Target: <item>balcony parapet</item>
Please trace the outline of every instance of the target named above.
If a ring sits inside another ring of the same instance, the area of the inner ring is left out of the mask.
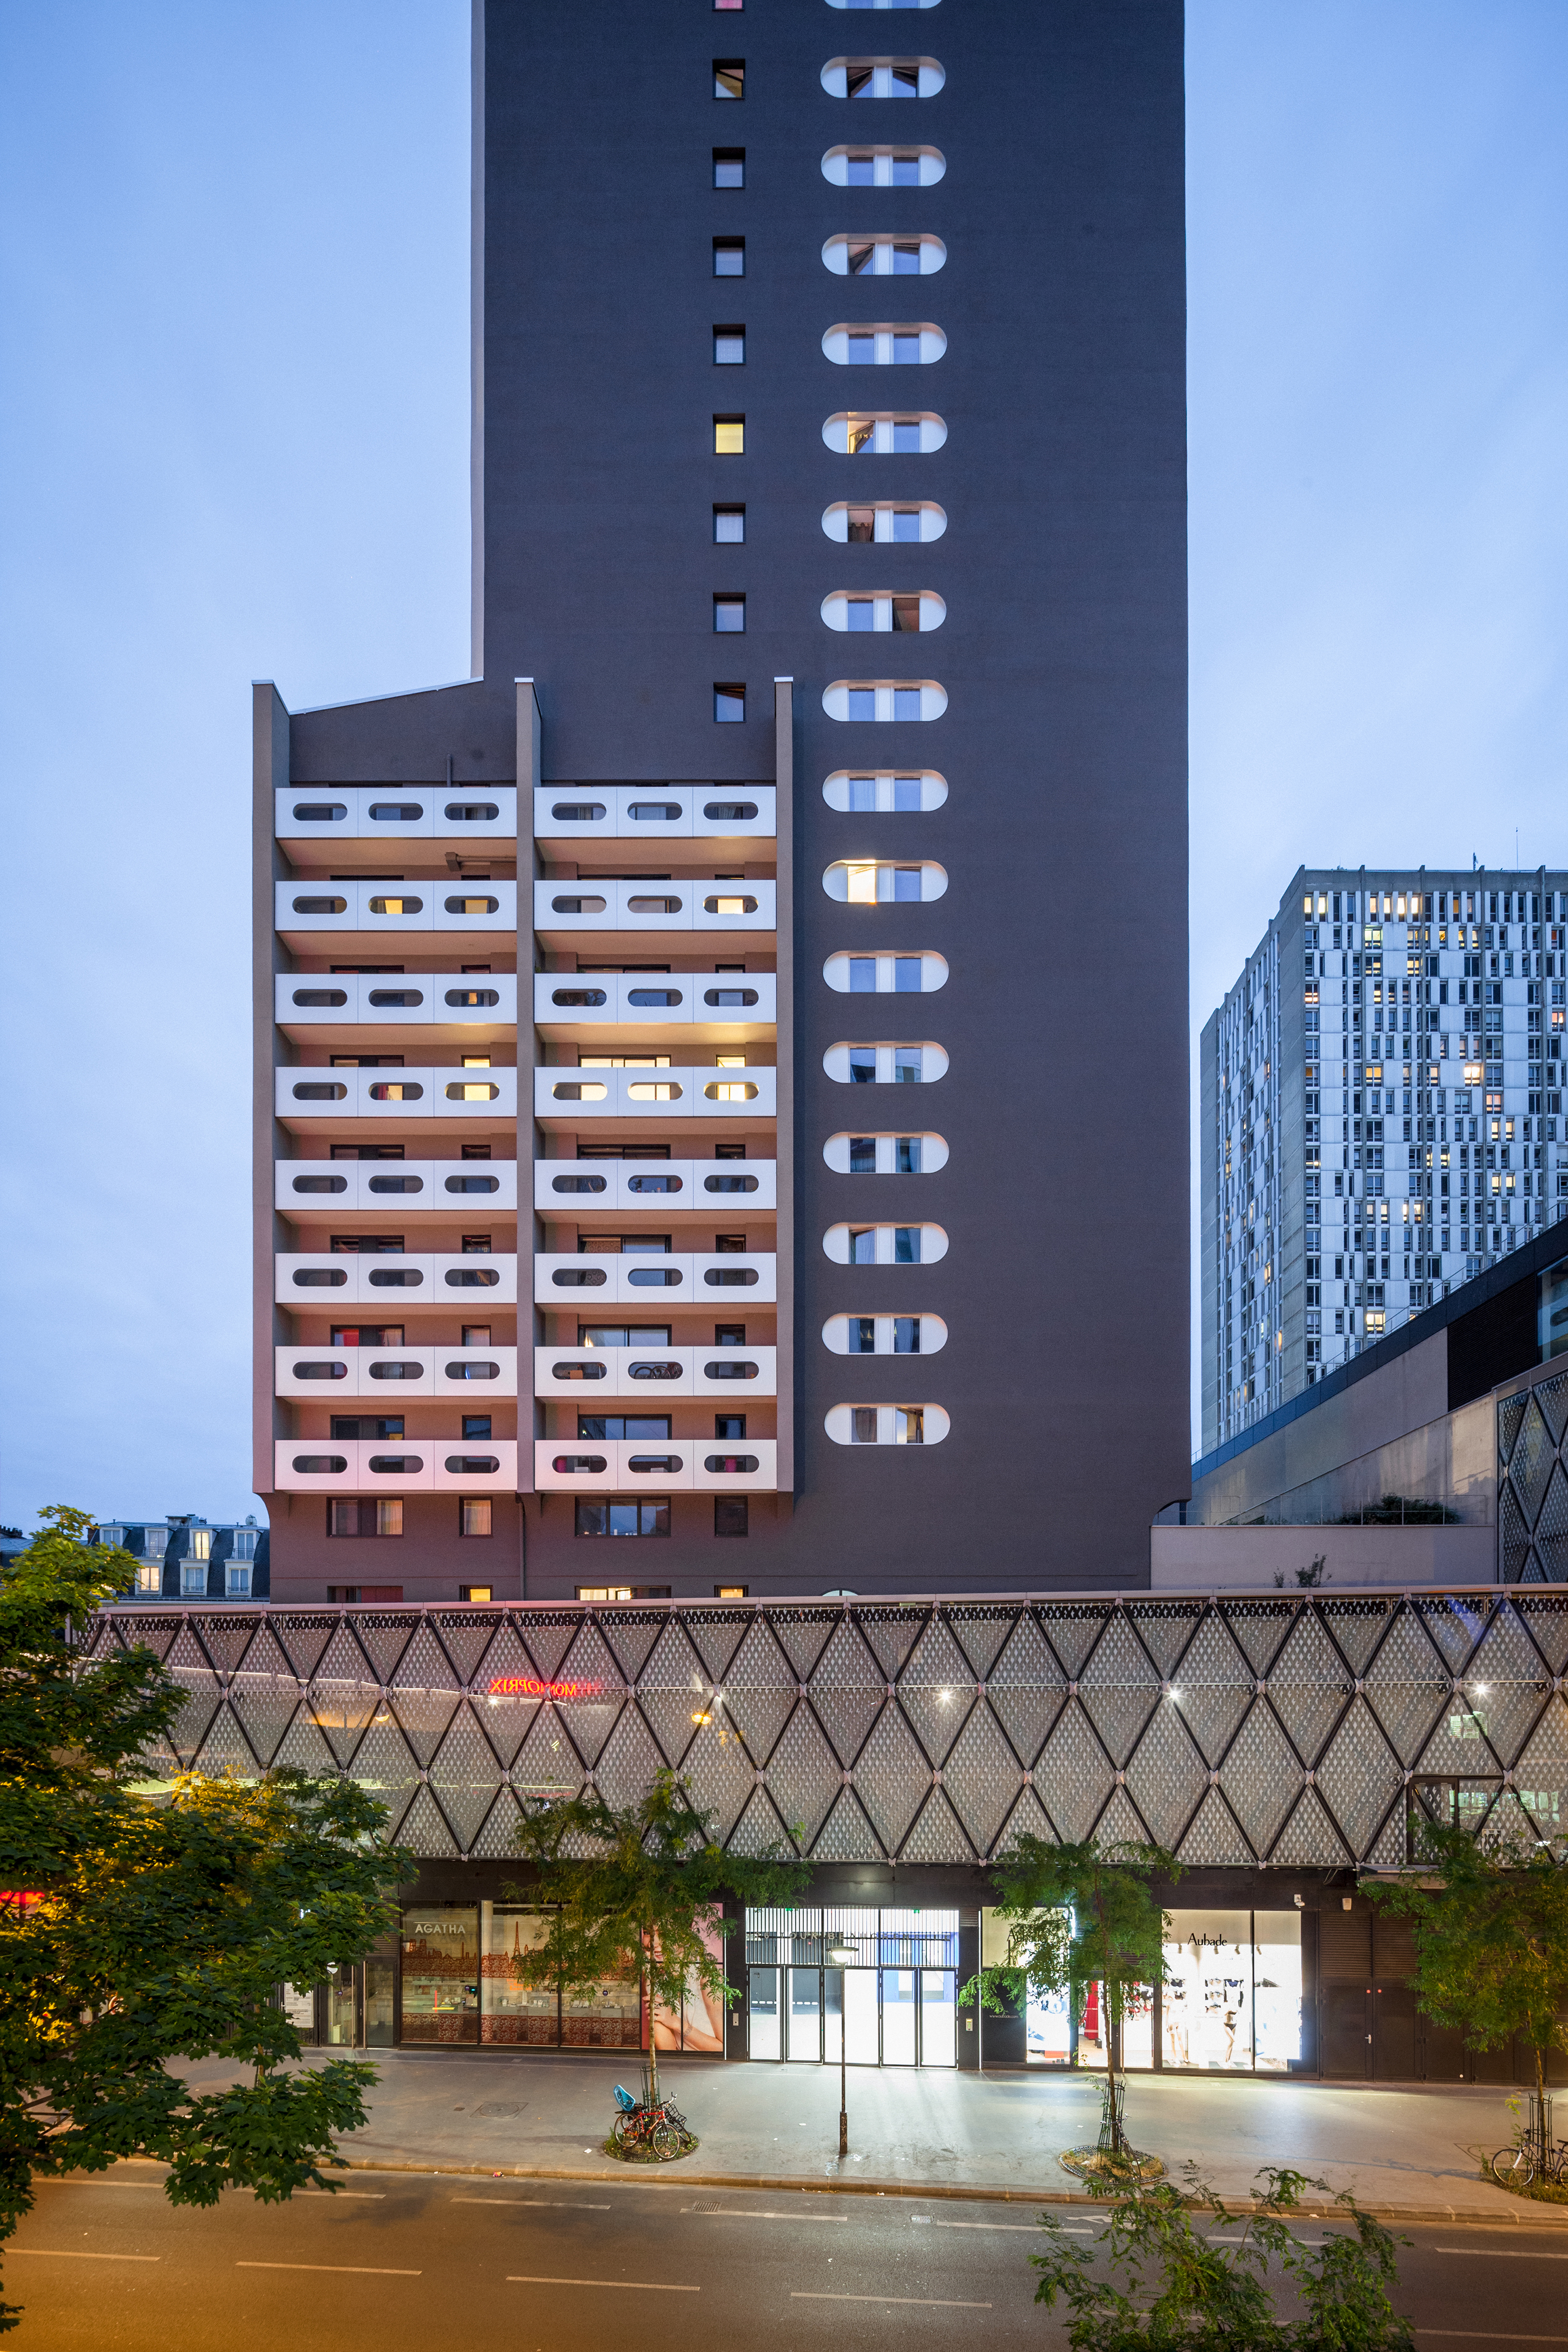
[[[691,839],[742,843],[774,838],[776,832],[776,793],[774,785],[684,783],[670,785],[557,785],[534,790],[532,828],[536,840],[569,842],[578,848],[585,842],[614,840],[622,850],[633,843],[674,844]]]
[[[517,1111],[517,1071],[508,1066],[470,1068],[450,1065],[365,1067],[289,1065],[275,1069],[275,1106],[277,1116],[294,1128],[314,1121],[340,1122],[351,1118],[406,1120],[429,1119],[466,1123],[515,1119]]]
[[[479,785],[367,786],[302,785],[275,792],[275,834],[280,841],[323,842],[373,841],[383,846],[403,840],[472,843],[479,854],[515,843],[517,825],[517,788],[515,783]]]
[[[542,1034],[554,1042],[623,1032],[634,1036],[656,1030],[696,1031],[701,1039],[748,1041],[773,1034],[777,1017],[775,974],[765,972],[680,972],[652,974],[535,973],[532,1018]]]
[[[538,1253],[534,1258],[534,1299],[538,1305],[592,1313],[610,1303],[637,1307],[647,1313],[708,1308],[720,1312],[776,1302],[776,1259],[774,1255],[635,1253],[616,1255]]]
[[[512,879],[463,878],[452,876],[418,876],[405,881],[301,875],[275,884],[275,928],[283,938],[322,947],[335,935],[405,937],[441,932],[478,938],[515,939],[518,884]]]
[[[374,1212],[403,1217],[437,1213],[446,1217],[514,1213],[518,1206],[518,1168],[516,1160],[467,1161],[450,1159],[407,1159],[400,1160],[332,1160],[291,1159],[275,1162],[275,1207],[297,1218]]]
[[[773,1158],[719,1162],[710,1158],[672,1160],[654,1162],[540,1160],[533,1163],[534,1206],[542,1214],[557,1219],[598,1217],[611,1212],[662,1215],[700,1210],[706,1217],[777,1211],[776,1162]]]
[[[310,1438],[275,1440],[275,1481],[278,1491],[397,1496],[416,1491],[516,1492],[518,1444],[516,1440],[475,1440],[444,1437],[342,1441]]]
[[[730,1442],[700,1437],[638,1441],[537,1440],[533,1453],[536,1492],[607,1493],[624,1496],[638,1493],[773,1491],[776,1482],[776,1440],[750,1439]]]
[[[387,1412],[429,1396],[460,1396],[471,1403],[517,1396],[517,1350],[516,1346],[343,1348],[301,1343],[275,1349],[275,1395],[339,1407],[339,1400],[349,1397],[374,1397]]]
[[[275,1298],[299,1312],[317,1312],[334,1316],[347,1304],[373,1304],[387,1320],[424,1310],[461,1316],[517,1304],[517,1260],[513,1254],[488,1255],[453,1253],[323,1254],[286,1253],[275,1258]]]
[[[675,1068],[582,1069],[539,1067],[534,1070],[534,1116],[544,1125],[558,1129],[605,1118],[656,1120],[661,1125],[682,1118],[772,1121],[776,1116],[776,1071],[769,1066],[735,1069],[700,1065]]]
[[[513,1027],[517,1019],[517,976],[513,973],[474,975],[457,971],[392,974],[296,972],[275,976],[275,1018],[285,1029],[359,1026],[397,1028],[438,1026],[464,1030]]]
[[[582,1349],[541,1347],[534,1350],[534,1388],[537,1397],[579,1410],[595,1411],[606,1399],[638,1398],[647,1411],[659,1410],[659,1400],[701,1397],[740,1410],[746,1397],[773,1397],[776,1393],[776,1350],[773,1346],[685,1347],[655,1343],[640,1347]]]

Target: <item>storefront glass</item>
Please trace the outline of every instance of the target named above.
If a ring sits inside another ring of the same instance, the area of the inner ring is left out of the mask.
[[[479,1906],[433,1903],[409,1909],[404,1915],[402,1944],[403,2042],[454,2044],[479,2041]]]
[[[1300,2054],[1301,1970],[1299,1914],[1180,1910],[1170,1913],[1164,1952],[1165,1981],[1162,1990],[1162,2056],[1166,2067],[1235,2072],[1284,2072]]]
[[[480,1905],[482,2008],[480,2038],[487,2043],[554,2047],[559,2040],[559,2004],[555,1987],[530,1987],[522,1983],[518,1963],[545,1942],[548,1935],[548,1916],[531,1908],[487,1903]]]
[[[608,2049],[640,2049],[643,2045],[641,1987],[638,1976],[634,1973],[621,1979],[607,1979],[580,1994],[568,1994],[563,2003],[562,2042],[564,2047]]]
[[[371,1956],[364,1964],[364,2023],[366,2045],[373,2047],[391,2047],[395,2040],[395,1958],[391,1953]]]
[[[752,2058],[837,2064],[842,2052],[850,2065],[955,2066],[958,1912],[801,1907],[795,1910],[748,1910],[745,1926],[748,1990],[749,2052]],[[846,1942],[858,1954],[858,1965],[837,1969],[824,1965],[827,1949]]]
[[[325,2020],[324,2041],[329,2046],[355,2047],[359,2041],[356,1971],[351,1964],[329,1969],[325,1990]]]

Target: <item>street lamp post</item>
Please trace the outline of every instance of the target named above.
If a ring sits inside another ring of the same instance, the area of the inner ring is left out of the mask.
[[[848,2156],[847,2106],[847,1973],[841,1985],[840,2017],[841,2098],[839,2119],[839,2157],[841,2160]],[[825,1958],[828,1966],[845,1972],[859,1959],[857,1948],[841,1936],[836,1935],[825,1948]]]

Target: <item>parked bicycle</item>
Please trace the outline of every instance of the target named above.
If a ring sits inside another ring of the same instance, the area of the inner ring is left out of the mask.
[[[666,2097],[651,2105],[639,2100],[618,2083],[614,2086],[617,2110],[612,2127],[612,2138],[618,2152],[630,2155],[647,2150],[662,2160],[683,2155],[693,2136],[685,2116],[672,2099]]]
[[[1489,2160],[1489,2169],[1501,2185],[1521,2189],[1538,2180],[1560,2185],[1568,2184],[1568,2143],[1552,2140],[1552,2100],[1530,2099],[1528,2119],[1514,2144],[1498,2150]],[[1510,2101],[1510,2108],[1518,2113],[1517,2102]]]

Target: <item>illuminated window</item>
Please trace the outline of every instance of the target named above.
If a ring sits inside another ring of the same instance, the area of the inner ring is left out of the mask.
[[[723,416],[715,415],[713,418],[714,449],[715,455],[744,454],[744,415],[732,415]]]

